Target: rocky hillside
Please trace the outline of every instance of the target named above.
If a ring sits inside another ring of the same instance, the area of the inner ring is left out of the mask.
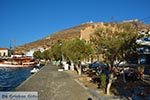
[[[17,47],[13,50],[17,53],[22,53],[29,50],[41,48],[46,48],[51,46],[56,42],[59,40],[62,40],[75,38],[80,37],[80,32],[81,30],[86,28],[87,27],[94,25],[94,23],[83,23],[85,24],[81,24],[81,25],[66,29],[52,34],[46,37],[36,41],[20,46]]]
[[[17,53],[24,53],[26,51],[34,49],[43,48],[47,48],[51,46],[59,40],[71,39],[75,38],[80,37],[80,31],[90,26],[92,26],[98,23],[88,22],[87,23],[81,24],[81,25],[66,29],[52,34],[46,37],[36,41],[20,46],[17,47],[13,50]],[[150,30],[150,25],[147,25],[141,22],[135,21],[126,21],[121,23],[123,23],[127,24],[125,23],[131,24],[134,29],[138,31],[144,30],[147,29],[145,30]],[[107,23],[105,24],[109,24],[111,23]]]

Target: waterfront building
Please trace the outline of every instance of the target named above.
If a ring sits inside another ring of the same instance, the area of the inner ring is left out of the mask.
[[[9,49],[5,48],[0,48],[0,57],[8,57],[8,55]]]
[[[34,52],[40,50],[38,51],[44,52],[46,50],[43,48],[39,48],[35,50],[30,50],[24,53],[25,56],[28,57],[33,58],[33,56]]]
[[[25,56],[28,57],[34,58],[33,57],[33,55],[35,51],[38,51],[36,50],[31,50],[27,52],[25,52]]]

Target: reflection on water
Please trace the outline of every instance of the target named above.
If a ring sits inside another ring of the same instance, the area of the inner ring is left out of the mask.
[[[0,91],[10,91],[15,88],[24,81],[31,75],[30,70],[34,67],[27,67],[25,68],[0,68]]]

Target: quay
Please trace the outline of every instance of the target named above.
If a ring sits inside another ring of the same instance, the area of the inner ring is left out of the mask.
[[[58,71],[58,67],[50,64],[47,65],[40,69],[40,71],[32,75],[24,82],[13,91],[23,91],[38,92],[38,100],[97,100],[97,98],[93,97],[89,91],[73,77],[70,74],[63,71],[62,72]]]

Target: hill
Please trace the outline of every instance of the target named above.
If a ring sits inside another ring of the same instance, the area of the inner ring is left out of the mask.
[[[48,36],[39,40],[23,45],[19,46],[18,46],[13,50],[17,53],[24,53],[26,51],[34,49],[42,48],[46,48],[51,46],[56,42],[59,40],[71,39],[80,37],[80,31],[86,28],[87,27],[94,25],[94,23],[83,23],[85,24],[81,24],[81,25],[70,28],[63,30],[59,31]]]
[[[28,51],[34,49],[42,48],[46,48],[50,47],[59,40],[67,40],[65,39],[69,40],[67,39],[79,38],[80,36],[80,31],[88,27],[93,26],[98,23],[90,22],[86,22],[88,23],[81,24],[81,25],[70,28],[60,31],[59,31],[48,36],[39,40],[33,42],[20,46],[17,47],[13,50],[17,53],[25,53],[23,52]],[[150,30],[150,25],[147,25],[144,23],[136,21],[132,20],[134,21],[125,21],[120,23],[123,24],[121,23],[126,24],[130,24],[134,30],[135,29],[137,31],[142,31],[146,29],[146,30]],[[111,23],[104,23],[106,24],[104,25],[113,24]],[[119,24],[117,23],[113,23],[114,24]]]

